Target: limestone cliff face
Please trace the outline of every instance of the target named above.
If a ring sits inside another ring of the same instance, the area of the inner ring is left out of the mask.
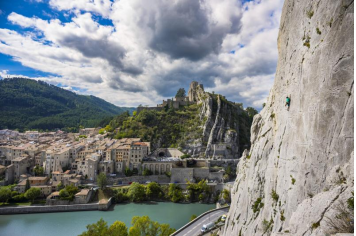
[[[322,1],[300,0],[286,0],[283,9],[278,40],[279,60],[274,84],[265,107],[254,119],[251,131],[251,151],[245,151],[238,165],[236,182],[232,191],[232,202],[224,230],[224,235],[324,235],[330,231],[326,218],[336,216],[335,207],[352,196],[353,187],[354,111],[354,73],[353,68],[354,58],[353,43],[354,16],[353,12],[354,4],[352,0],[326,0]],[[285,106],[285,97],[291,95],[291,105],[288,112]]]
[[[228,101],[222,96],[208,93],[204,91],[204,87],[196,82],[192,82],[188,94],[190,101],[196,101],[199,107],[199,119],[202,130],[202,134],[198,134],[199,138],[195,140],[189,140],[185,144],[183,151],[198,157],[203,157],[212,159],[217,158],[239,158],[245,148],[249,147],[249,143],[248,139],[249,133],[249,128],[251,125],[251,117],[238,105]]]

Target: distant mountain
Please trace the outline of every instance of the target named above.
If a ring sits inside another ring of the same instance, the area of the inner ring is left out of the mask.
[[[22,78],[0,79],[0,129],[21,129],[19,130],[29,129],[52,130],[57,128],[66,129],[69,131],[77,131],[79,126],[90,127],[100,126],[99,122],[105,119],[111,119],[108,117],[113,117],[126,111],[133,112],[136,108],[128,107],[118,107],[99,98],[94,96],[79,95],[75,93],[47,83],[45,82]]]

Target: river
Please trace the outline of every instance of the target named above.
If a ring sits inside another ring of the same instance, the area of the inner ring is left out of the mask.
[[[215,204],[180,204],[168,202],[160,202],[149,204],[136,204],[132,203],[115,205],[114,209],[110,211],[85,211],[71,212],[49,213],[26,214],[8,215],[0,215],[0,236],[71,236],[77,235],[86,230],[86,225],[96,222],[102,217],[109,225],[118,220],[124,222],[128,228],[131,226],[131,220],[133,216],[139,216],[148,215],[151,219],[160,223],[167,223],[173,228],[177,229],[189,222],[190,218],[193,214],[198,215],[211,209],[215,208]]]

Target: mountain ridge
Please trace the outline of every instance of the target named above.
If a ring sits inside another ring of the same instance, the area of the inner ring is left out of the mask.
[[[58,128],[65,128],[69,131],[76,131],[80,125],[87,127],[96,127],[100,121],[108,117],[112,117],[126,111],[133,112],[136,108],[130,108],[118,107],[100,98],[90,95],[80,95],[70,91],[42,81],[38,81],[25,78],[17,77],[15,78],[7,78],[0,80],[0,110],[1,114],[0,121],[0,129],[21,129],[19,130],[29,129],[52,130]]]

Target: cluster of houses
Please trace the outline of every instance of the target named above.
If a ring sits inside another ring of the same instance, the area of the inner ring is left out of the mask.
[[[186,166],[185,161],[180,158],[184,154],[177,149],[171,148],[162,148],[151,152],[149,142],[144,142],[139,138],[133,138],[113,139],[107,138],[106,134],[99,134],[99,129],[95,128],[82,129],[79,133],[66,133],[61,131],[53,132],[46,132],[28,131],[24,133],[8,130],[0,130],[0,185],[5,185],[17,183],[16,189],[21,193],[25,192],[27,182],[29,182],[31,187],[35,186],[40,189],[43,196],[49,196],[48,199],[55,199],[59,196],[58,189],[59,182],[64,186],[71,185],[78,186],[85,182],[95,182],[99,173],[104,173],[108,176],[124,177],[127,169],[140,175],[147,169],[153,174],[158,175],[164,175],[170,172],[193,178],[193,172],[188,172],[183,174],[181,169]],[[82,202],[90,196],[90,191],[82,190],[76,196],[77,202]],[[180,178],[173,178],[175,182]],[[207,171],[206,176],[211,176]],[[172,171],[175,167],[178,171]],[[221,173],[219,178],[222,179]]]

